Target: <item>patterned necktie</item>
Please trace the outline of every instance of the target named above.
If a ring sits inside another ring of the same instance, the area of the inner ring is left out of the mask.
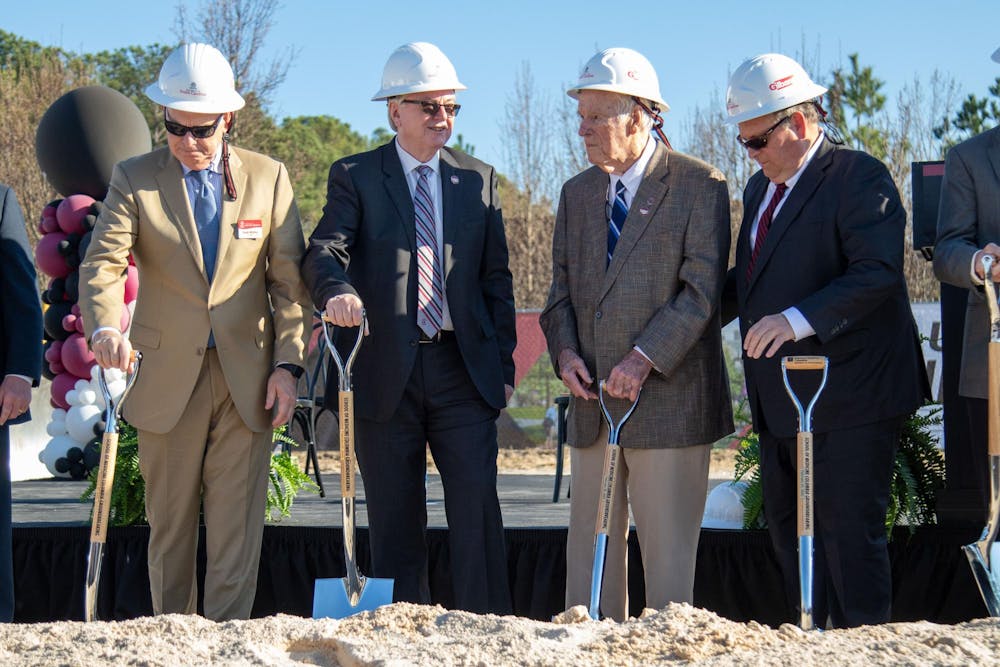
[[[214,187],[210,180],[209,169],[191,172],[194,176],[196,182],[194,202],[194,217],[201,244],[203,257],[206,273],[210,282],[212,278],[216,261],[218,248],[219,226],[218,206],[215,195]]]
[[[438,260],[433,201],[431,197],[428,175],[434,171],[425,164],[416,168],[419,173],[414,200],[417,256],[418,284],[417,323],[427,337],[434,337],[442,327],[443,319],[442,294],[442,276]]]
[[[628,207],[625,201],[625,195],[627,190],[622,180],[619,179],[616,186],[616,195],[611,208],[611,212],[608,222],[607,245],[607,261],[606,266],[610,264],[617,242],[620,237],[628,212]]]
[[[746,273],[746,279],[749,283],[753,270],[754,266],[768,232],[774,213],[784,194],[788,187],[784,183],[776,184],[775,191],[766,208],[761,216],[758,226],[754,245]]]

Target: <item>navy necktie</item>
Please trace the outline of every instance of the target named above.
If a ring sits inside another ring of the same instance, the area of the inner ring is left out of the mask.
[[[218,249],[219,225],[218,205],[213,185],[210,179],[210,170],[191,171],[195,179],[194,216],[201,245],[206,274],[210,283],[213,277]]]
[[[622,180],[619,179],[616,186],[616,195],[611,210],[608,222],[607,245],[607,261],[606,266],[610,264],[617,243],[624,225],[628,212],[628,207],[625,201],[625,195],[627,190]]]

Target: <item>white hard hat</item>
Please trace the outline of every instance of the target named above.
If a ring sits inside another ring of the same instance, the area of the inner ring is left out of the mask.
[[[724,482],[716,485],[708,495],[701,524],[703,528],[726,529],[742,529],[744,522],[744,509],[742,498],[748,484],[742,480],[734,482]]]
[[[819,97],[827,92],[827,88],[816,84],[796,61],[782,54],[770,53],[756,56],[743,62],[730,77],[726,100],[728,124],[736,124],[782,110]]]
[[[589,59],[580,75],[576,86],[568,90],[567,94],[575,99],[581,90],[594,90],[607,91],[640,98],[654,102],[660,107],[660,111],[669,111],[669,105],[662,99],[656,72],[648,60],[641,54],[631,49],[618,47],[603,50]]]
[[[211,45],[199,43],[192,43],[183,45],[171,53],[164,62],[160,71],[158,81],[147,86],[145,93],[151,100],[163,106],[180,111],[199,113],[222,113],[240,110],[245,104],[244,99],[236,92],[232,68],[221,52]]]
[[[372,97],[372,101],[378,101],[405,94],[431,91],[450,90],[458,91],[468,89],[458,80],[456,71],[451,62],[437,46],[426,42],[414,42],[402,45],[391,54],[384,67],[380,90]]]

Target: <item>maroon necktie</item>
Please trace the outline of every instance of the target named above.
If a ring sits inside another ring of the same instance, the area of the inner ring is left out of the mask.
[[[746,279],[749,283],[753,270],[754,266],[768,232],[774,213],[784,194],[788,187],[784,183],[776,184],[775,191],[760,219],[752,252],[746,273]]]

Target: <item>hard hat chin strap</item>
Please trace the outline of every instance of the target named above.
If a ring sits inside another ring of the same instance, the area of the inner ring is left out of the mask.
[[[650,105],[648,105],[638,97],[633,96],[632,99],[638,106],[652,118],[654,122],[653,129],[657,136],[669,150],[673,150],[671,145],[665,134],[662,130],[663,122],[662,116]]]
[[[235,112],[232,112],[231,119],[223,136],[223,145],[222,152],[223,172],[226,189],[228,195],[232,201],[237,201],[237,193],[230,166],[230,152],[229,148],[230,138],[230,133],[235,125],[235,121],[236,117]]]

